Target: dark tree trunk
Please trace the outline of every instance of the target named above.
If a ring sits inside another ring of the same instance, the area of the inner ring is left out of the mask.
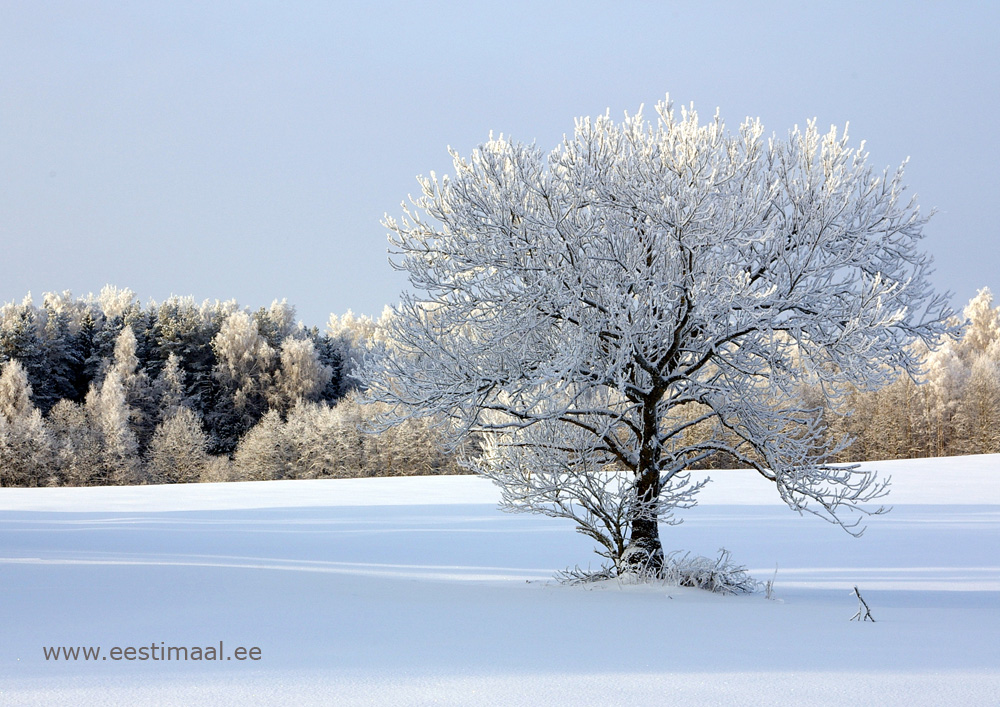
[[[659,468],[660,456],[656,405],[659,395],[652,396],[643,407],[643,436],[636,473],[637,479],[637,502],[631,511],[631,530],[629,543],[622,560],[623,570],[659,574],[663,563],[663,552],[660,540],[657,516],[660,490]]]

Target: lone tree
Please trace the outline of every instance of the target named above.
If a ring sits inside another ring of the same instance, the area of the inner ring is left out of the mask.
[[[888,483],[866,469],[832,467],[824,461],[850,440],[827,439],[818,421],[816,395],[834,405],[848,384],[874,390],[900,373],[920,370],[914,341],[932,347],[953,331],[945,298],[934,294],[927,280],[930,259],[917,248],[926,220],[913,201],[903,199],[902,170],[878,172],[834,129],[822,136],[813,121],[783,138],[765,137],[759,120],[746,120],[733,135],[718,117],[702,125],[692,107],[676,116],[668,100],[657,105],[655,124],[636,114],[617,124],[607,115],[576,120],[574,134],[546,156],[534,146],[492,137],[465,159],[452,150],[455,176],[420,178],[421,192],[399,220],[387,217],[394,266],[407,272],[417,294],[405,294],[387,325],[387,342],[360,370],[369,398],[391,404],[395,418],[434,414],[458,431],[482,434],[483,453],[471,466],[500,484],[506,508],[572,518],[620,571],[663,565],[658,523],[672,520],[675,508],[692,506],[700,483],[691,483],[688,467],[720,452],[757,471],[793,510],[814,512],[856,534],[864,504],[885,495]]]

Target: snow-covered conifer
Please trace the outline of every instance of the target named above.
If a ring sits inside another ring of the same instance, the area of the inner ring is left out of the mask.
[[[261,308],[253,314],[253,319],[257,326],[259,332],[273,349],[279,349],[282,341],[291,336],[296,329],[295,316],[295,308],[284,300],[274,300],[269,308]]]
[[[48,413],[59,400],[77,398],[85,387],[82,379],[84,356],[83,343],[80,339],[80,323],[82,312],[73,300],[69,291],[60,294],[48,293],[44,295],[41,313],[42,323],[40,335],[45,362],[44,389],[35,391],[35,400],[43,414]]]
[[[361,360],[380,338],[377,333],[380,324],[367,315],[356,315],[349,309],[343,316],[331,314],[327,326],[327,333],[337,348],[341,364],[340,387],[341,398],[359,386],[355,375]],[[391,317],[391,309],[387,307],[380,318],[380,322],[388,322]]]
[[[189,397],[186,392],[185,373],[180,364],[180,360],[175,353],[170,353],[166,362],[157,378],[152,384],[151,393],[156,403],[158,417],[161,423],[175,414],[179,409],[188,407]]]
[[[199,306],[191,297],[173,297],[155,306],[155,321],[153,325],[156,351],[155,358],[166,366],[171,355],[176,356],[186,382],[185,388],[191,396],[191,405],[204,413],[212,398],[213,383],[212,372],[215,363],[215,356],[210,343],[217,334],[224,318],[230,314],[229,308],[236,303],[212,304],[206,302]],[[162,369],[156,375],[162,375]]]

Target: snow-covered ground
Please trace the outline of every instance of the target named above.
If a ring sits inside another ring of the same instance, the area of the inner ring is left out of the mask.
[[[663,529],[666,546],[712,556],[724,545],[762,581],[775,575],[776,602],[757,596],[721,597],[690,589],[617,586],[567,587],[550,581],[556,569],[594,562],[590,544],[566,522],[500,513],[495,489],[478,477],[408,478],[85,489],[0,489],[0,705],[318,704],[591,705],[676,704],[983,705],[1000,703],[1000,455],[872,464],[894,477],[893,512],[873,520],[860,540],[811,516],[800,517],[777,502],[773,489],[747,472],[717,472],[682,526]],[[124,650],[175,647],[216,647],[222,640],[224,661],[125,660]],[[101,647],[99,660],[45,660],[42,647]],[[851,587],[858,585],[877,623],[850,622],[858,604]],[[235,648],[260,648],[260,660],[236,660]]]

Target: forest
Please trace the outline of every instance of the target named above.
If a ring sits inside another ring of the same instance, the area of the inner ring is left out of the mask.
[[[0,486],[72,486],[463,473],[460,452],[446,450],[447,435],[441,420],[409,419],[386,429],[378,426],[379,404],[365,404],[352,372],[376,341],[393,310],[386,308],[379,320],[351,314],[331,315],[324,331],[296,322],[295,309],[284,300],[252,312],[233,300],[198,303],[188,296],[142,305],[133,291],[109,286],[96,295],[74,298],[71,293],[46,293],[38,305],[29,297],[0,307]],[[838,451],[832,461],[896,459],[1000,452],[1000,311],[985,288],[964,307],[965,332],[934,351],[920,352],[925,365],[920,377],[902,377],[878,391],[854,390],[836,406],[826,405],[818,391],[803,390],[827,435],[852,436],[854,444]],[[718,456],[701,463],[710,467],[727,466],[730,460]],[[699,435],[698,424],[688,434]]]
[[[45,293],[39,306],[29,297],[0,309],[0,486],[120,485],[181,482],[459,473],[454,457],[441,451],[439,435],[430,421],[411,421],[376,434],[366,434],[379,408],[359,405],[349,372],[376,335],[377,322],[368,317],[332,316],[324,333],[296,322],[294,308],[283,301],[252,312],[233,301],[196,303],[191,297],[174,297],[142,306],[133,291],[107,286],[97,295],[75,298],[69,293]]]

